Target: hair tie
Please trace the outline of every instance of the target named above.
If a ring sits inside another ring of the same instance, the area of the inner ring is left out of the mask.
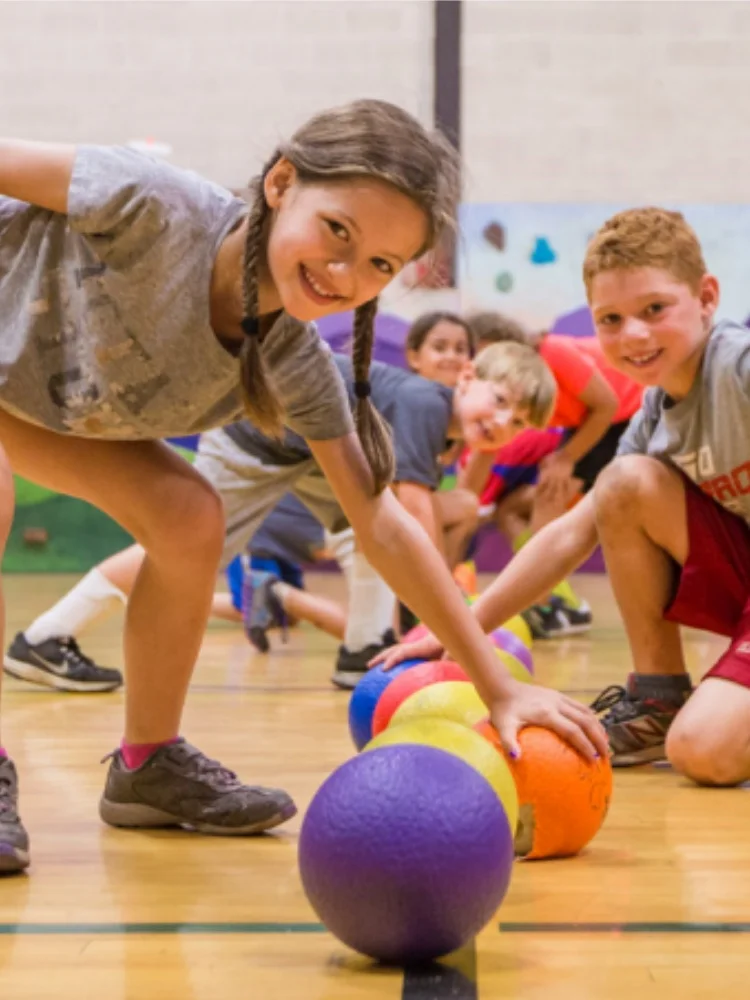
[[[369,380],[358,380],[354,382],[354,394],[359,399],[367,399],[371,394],[371,386]]]
[[[258,335],[260,331],[260,326],[257,317],[246,316],[240,321],[240,325],[246,336],[253,337]]]

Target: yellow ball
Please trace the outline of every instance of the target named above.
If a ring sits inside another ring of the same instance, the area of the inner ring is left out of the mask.
[[[443,681],[425,687],[413,693],[402,702],[392,716],[388,728],[393,727],[425,717],[434,717],[458,723],[470,728],[487,715],[488,710],[472,684],[465,681]]]
[[[492,745],[475,731],[451,721],[437,718],[421,718],[398,726],[392,725],[366,745],[363,752],[402,743],[412,743],[428,745],[454,754],[482,774],[496,792],[502,803],[514,837],[517,826],[519,807],[517,791],[514,779],[504,758]]]
[[[530,629],[526,622],[521,615],[516,615],[503,624],[502,627],[514,633],[528,648],[532,648],[533,637]]]
[[[517,680],[526,683],[534,683],[534,679],[524,664],[519,661],[516,657],[504,650],[496,648],[495,652],[501,660],[511,675]]]

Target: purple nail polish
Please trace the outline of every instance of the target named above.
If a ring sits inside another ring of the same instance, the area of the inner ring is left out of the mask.
[[[514,760],[518,759],[519,755],[518,751],[514,749],[510,749],[509,752],[509,756]]]

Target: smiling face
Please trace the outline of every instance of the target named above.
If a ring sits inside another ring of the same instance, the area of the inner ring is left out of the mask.
[[[386,182],[362,176],[324,183],[301,183],[292,164],[282,158],[268,173],[264,182],[264,192],[271,211],[271,220],[266,249],[267,280],[266,297],[272,308],[280,308],[301,321],[310,321],[332,313],[354,309],[377,296],[401,269],[423,249],[427,240],[427,220],[423,211],[414,201]]]
[[[471,355],[468,331],[461,325],[443,318],[433,326],[418,348],[407,350],[407,361],[411,370],[425,378],[438,382],[450,388],[455,388],[461,372]]]
[[[467,364],[461,375],[455,397],[454,410],[460,424],[460,435],[468,449],[483,451],[494,451],[508,443],[531,424],[528,410],[522,406],[518,396],[506,381],[489,381],[475,377],[472,364]]]
[[[687,283],[680,281],[668,271],[652,266],[604,270],[594,276],[589,287],[589,299],[597,335],[609,363],[641,385],[662,387],[672,398],[682,398],[688,393],[698,371],[719,298],[718,279],[705,273],[694,291]]]

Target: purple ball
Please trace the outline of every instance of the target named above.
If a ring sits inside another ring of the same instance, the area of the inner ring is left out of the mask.
[[[501,627],[494,630],[490,633],[490,638],[494,645],[512,655],[524,665],[532,675],[533,673],[533,663],[531,652],[528,648],[514,633],[507,629]]]
[[[489,922],[506,894],[514,861],[513,840],[503,806],[493,788],[481,774],[457,756],[437,748],[415,744],[399,744],[365,752],[340,766],[319,789],[305,816],[299,840],[299,864],[303,887],[313,908],[329,930],[344,943],[362,953],[387,963],[403,965],[431,960],[463,946]]]

